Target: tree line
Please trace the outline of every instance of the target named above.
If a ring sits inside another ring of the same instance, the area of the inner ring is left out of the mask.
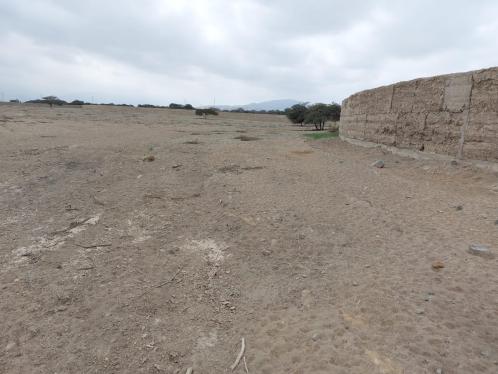
[[[341,106],[336,103],[328,104],[319,103],[308,106],[305,104],[297,104],[285,110],[285,114],[292,123],[303,125],[304,124],[313,124],[317,130],[324,130],[325,123],[328,121],[339,121],[341,112]]]

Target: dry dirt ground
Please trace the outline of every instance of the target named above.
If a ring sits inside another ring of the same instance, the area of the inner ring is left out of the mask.
[[[223,114],[216,118],[201,119],[186,111],[103,107],[57,108],[2,105],[0,113],[0,373],[184,373],[192,366],[195,373],[229,373],[245,337],[245,359],[249,373],[463,373],[498,373],[498,175],[442,161],[418,161],[344,143],[338,139],[306,140],[301,128],[292,126],[279,116]],[[487,245],[495,258],[475,256],[466,251],[473,242]],[[370,166],[377,158],[386,161],[384,170]],[[244,360],[233,372],[245,373]]]

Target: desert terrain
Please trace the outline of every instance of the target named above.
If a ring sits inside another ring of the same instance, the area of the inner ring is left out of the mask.
[[[185,373],[191,367],[194,373],[335,373],[339,374],[498,373],[498,175],[457,162],[412,159],[352,145],[337,139],[312,140],[304,136],[309,130],[291,124],[282,116],[222,113],[217,117],[199,118],[190,111],[89,106],[80,108],[15,105],[0,105],[0,373]],[[474,243],[488,247],[492,255],[476,256],[467,250]],[[245,351],[237,367],[232,370],[244,337]],[[371,166],[379,158],[385,162],[384,169]]]

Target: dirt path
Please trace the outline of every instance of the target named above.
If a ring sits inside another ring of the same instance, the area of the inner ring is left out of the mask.
[[[336,140],[306,141],[301,130],[277,116],[227,114],[205,120],[183,111],[96,107],[77,109],[0,106],[0,369],[6,373],[185,373],[189,366],[197,373],[228,373],[238,353],[242,336],[246,342],[245,358],[250,373],[437,373],[497,373],[498,365],[498,176],[441,161],[417,161],[354,146]],[[495,258],[479,257],[466,252],[472,243],[488,245]],[[386,161],[384,170],[370,166],[377,158]],[[431,266],[439,260],[445,267],[437,271]],[[234,372],[245,373],[243,361]],[[142,161],[149,154],[155,157],[153,162]]]

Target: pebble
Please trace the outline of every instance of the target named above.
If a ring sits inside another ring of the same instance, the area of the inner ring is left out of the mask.
[[[441,368],[437,368],[439,369],[436,369],[436,374],[443,374],[443,370]]]
[[[372,165],[373,167],[380,168],[384,168],[385,164],[383,160],[379,160],[375,161]]]
[[[425,311],[424,309],[417,309],[415,310],[416,314],[421,315],[422,315],[426,312]]]
[[[359,286],[359,283],[355,282],[354,282],[351,284],[355,287]]]
[[[432,268],[436,270],[437,270],[441,269],[445,267],[444,263],[441,261],[434,261],[432,264]]]
[[[498,225],[498,220],[496,220],[495,223],[495,225]]]
[[[469,247],[468,252],[471,254],[482,257],[487,258],[493,258],[493,255],[489,249],[489,248],[483,245],[479,244],[471,244]]]
[[[9,342],[6,347],[5,350],[5,351],[9,351],[13,349],[16,345],[16,343],[14,342]]]

